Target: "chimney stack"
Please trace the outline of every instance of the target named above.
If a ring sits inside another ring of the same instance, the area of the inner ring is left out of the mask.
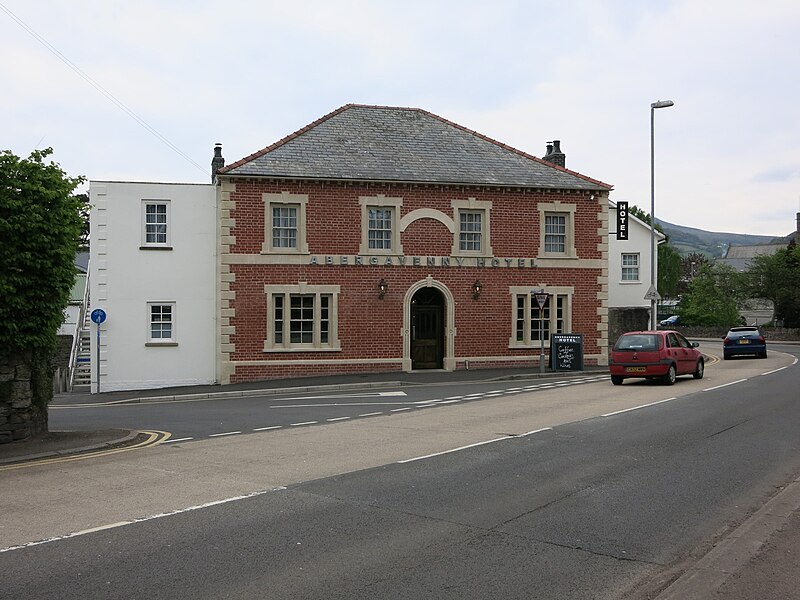
[[[216,176],[218,171],[225,166],[225,161],[222,155],[222,143],[216,143],[214,147],[214,155],[211,162],[212,178],[212,183],[214,183]]]
[[[565,155],[560,148],[560,140],[556,140],[547,143],[547,153],[542,159],[546,161],[563,168],[565,167]]]

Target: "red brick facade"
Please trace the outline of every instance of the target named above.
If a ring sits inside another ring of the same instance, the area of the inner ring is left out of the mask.
[[[441,324],[443,369],[537,366],[539,343],[515,344],[517,300],[512,292],[543,287],[565,293],[564,333],[583,333],[585,365],[602,363],[607,344],[607,191],[546,190],[526,188],[335,182],[304,180],[221,177],[219,190],[220,248],[220,341],[218,357],[221,383],[327,374],[407,370],[413,367],[414,337],[410,290],[432,287],[440,291],[445,310]],[[310,287],[337,286],[335,321],[339,347],[308,350],[267,348],[271,320],[276,318],[266,286],[298,286],[302,282]],[[268,234],[269,203],[264,194],[305,195],[305,236],[308,252],[287,253],[265,252],[263,247]],[[364,228],[361,199],[382,196],[403,201],[393,226],[400,228],[402,254],[374,255],[360,253]],[[454,201],[489,203],[487,242],[492,254],[479,258],[454,256],[454,237],[459,235]],[[546,257],[541,250],[543,203],[573,210],[575,257]],[[389,284],[384,297],[379,298],[378,284],[382,279]],[[479,297],[473,297],[476,280],[483,284]],[[421,218],[407,217],[416,210]]]

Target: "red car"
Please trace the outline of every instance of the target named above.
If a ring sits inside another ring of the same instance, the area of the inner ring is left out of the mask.
[[[624,379],[634,377],[652,379],[659,379],[667,385],[673,385],[677,376],[690,374],[696,379],[702,379],[704,372],[704,361],[702,353],[697,348],[699,344],[690,342],[678,332],[669,330],[662,331],[640,331],[624,333],[618,340],[610,354],[609,362],[612,384],[621,385]]]

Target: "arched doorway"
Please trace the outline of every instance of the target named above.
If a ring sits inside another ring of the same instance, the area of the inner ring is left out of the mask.
[[[413,296],[411,300],[411,355],[412,369],[442,369],[443,365],[445,345],[444,341],[445,325],[445,299],[441,291],[433,287],[422,287]]]

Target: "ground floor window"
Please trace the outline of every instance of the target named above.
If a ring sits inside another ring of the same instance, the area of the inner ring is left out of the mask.
[[[309,350],[318,350],[339,349],[339,342],[337,333],[338,323],[337,313],[339,286],[311,286],[304,283],[294,286],[264,286],[267,297],[267,336],[264,347],[264,351]]]
[[[571,333],[571,308],[572,288],[559,287],[555,288],[544,288],[549,295],[547,303],[541,311],[535,298],[531,293],[531,288],[520,286],[511,287],[511,294],[513,305],[513,320],[512,327],[513,331],[510,341],[510,347],[522,347],[539,346],[542,340],[548,345],[552,333]]]
[[[153,302],[148,304],[148,343],[175,342],[175,302]]]

